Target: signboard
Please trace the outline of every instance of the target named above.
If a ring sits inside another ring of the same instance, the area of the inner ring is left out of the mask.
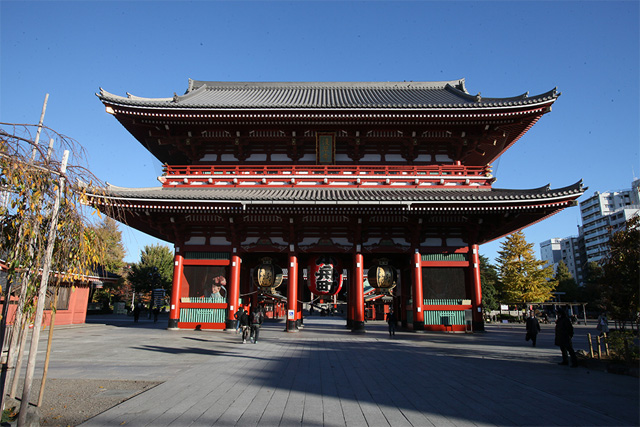
[[[295,320],[295,310],[288,310],[288,320]]]
[[[316,137],[317,149],[317,164],[334,164],[335,144],[334,145],[335,134],[331,133],[318,133]]]

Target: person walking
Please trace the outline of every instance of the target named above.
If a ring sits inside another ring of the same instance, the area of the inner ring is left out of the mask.
[[[608,321],[606,312],[603,312],[599,315],[598,320],[597,329],[599,332],[599,336],[601,337],[605,334],[609,333]]]
[[[386,318],[388,324],[388,328],[390,337],[395,337],[396,326],[397,322],[397,318],[393,308],[390,308],[389,312],[387,313]]]
[[[257,344],[259,335],[260,327],[263,322],[264,316],[260,307],[258,307],[251,313],[251,339],[250,337],[252,343]]]
[[[241,305],[236,312],[234,314],[234,318],[236,321],[236,333],[237,335],[240,329],[240,318],[243,313],[245,313],[245,311],[243,307]]]
[[[555,345],[559,346],[562,354],[562,362],[559,362],[560,365],[569,365],[569,361],[567,355],[569,353],[571,360],[571,367],[577,367],[577,357],[572,345],[573,327],[569,318],[564,308],[559,308],[557,312],[557,317],[555,331]]]
[[[526,320],[526,340],[532,340],[532,346],[536,347],[537,335],[541,330],[538,319],[535,316],[534,312],[531,311],[529,316]]]
[[[140,303],[136,303],[133,312],[134,322],[138,322],[139,320],[140,315],[141,311],[141,305]]]
[[[241,328],[242,332],[242,340],[243,344],[246,343],[247,338],[249,334],[250,322],[249,316],[248,316],[247,312],[243,310],[242,314],[239,317],[239,324]]]

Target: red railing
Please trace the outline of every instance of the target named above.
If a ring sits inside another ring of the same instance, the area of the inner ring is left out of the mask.
[[[213,186],[230,185],[256,185],[337,186],[372,185],[457,185],[490,186],[494,179],[489,166],[435,165],[425,166],[363,165],[357,166],[315,165],[225,165],[221,166],[205,165],[164,165],[164,174],[159,178],[164,186],[207,185]]]

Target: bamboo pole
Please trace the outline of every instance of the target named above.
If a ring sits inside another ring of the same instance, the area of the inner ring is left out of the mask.
[[[602,358],[601,347],[601,338],[599,335],[597,338],[598,354],[598,358],[600,359]]]
[[[44,305],[53,253],[59,215],[59,209],[64,192],[65,174],[69,155],[69,151],[65,150],[63,156],[61,165],[58,189],[51,215],[51,219],[46,250],[42,272],[41,280],[36,309],[36,313],[26,372],[17,426],[20,427],[26,425],[27,415],[38,347],[43,317]]]
[[[24,350],[26,346],[26,342],[28,335],[28,324],[26,313],[23,319],[19,335],[18,348],[16,358],[14,362],[14,370],[10,388],[9,397],[13,399],[15,397],[21,371],[23,356],[24,358]]]
[[[590,357],[593,358],[594,356],[593,348],[592,337],[590,333],[588,333],[588,341],[590,353]]]
[[[608,338],[606,333],[603,333],[603,340],[605,349],[605,353],[607,356],[608,357],[610,356],[609,351],[608,342]]]
[[[33,147],[31,160],[32,162],[35,160],[37,148],[39,141],[40,135],[42,128],[48,100],[49,95],[48,92],[45,96],[45,98],[40,118]]]
[[[55,323],[55,319],[57,310],[57,306],[59,290],[59,286],[55,288],[53,305],[51,311],[50,324],[45,361],[44,364],[43,375],[39,395],[38,401],[36,406],[41,407],[43,399],[45,386],[47,377],[51,350],[53,337],[53,331]]]

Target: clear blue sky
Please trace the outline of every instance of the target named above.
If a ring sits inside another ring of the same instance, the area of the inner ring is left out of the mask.
[[[80,142],[87,150],[90,169],[102,180],[124,187],[159,186],[160,164],[109,114],[94,94],[101,88],[119,95],[132,94],[145,97],[164,97],[185,93],[188,78],[199,80],[244,81],[437,81],[465,78],[468,91],[488,97],[508,97],[523,93],[538,94],[557,87],[562,94],[551,111],[494,165],[495,187],[525,189],[547,185],[557,189],[582,179],[589,188],[583,199],[595,192],[629,188],[634,175],[639,175],[639,1],[462,1],[370,1],[276,1],[195,1],[191,2],[149,1],[1,1],[0,6],[0,122],[37,123],[46,92],[50,95],[44,124]],[[539,243],[550,238],[576,235],[580,218],[577,206],[524,230],[539,256]],[[122,226],[128,261],[137,261],[143,245],[159,242]],[[493,259],[501,241],[481,246],[481,253]]]

